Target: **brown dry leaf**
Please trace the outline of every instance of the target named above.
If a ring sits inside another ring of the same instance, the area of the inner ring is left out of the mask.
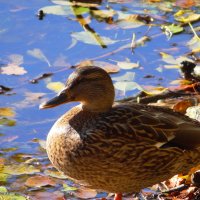
[[[31,200],[65,200],[64,193],[60,192],[61,191],[51,192],[47,192],[41,191],[43,192],[34,192],[33,195],[29,195],[31,198]]]
[[[178,102],[173,106],[173,110],[177,112],[184,113],[182,114],[186,113],[186,111],[189,107],[193,106],[193,102],[192,102],[189,100],[183,100]]]
[[[6,107],[2,108],[0,108],[0,116],[9,117],[14,117],[15,115],[15,113],[12,108]]]
[[[24,68],[17,65],[13,63],[9,63],[11,64],[8,64],[4,67],[1,68],[2,72],[1,72],[2,74],[11,75],[22,75],[28,72],[24,69]]]
[[[56,182],[52,179],[47,176],[36,175],[38,176],[31,177],[26,180],[25,185],[29,187],[36,187],[51,186],[55,186],[56,184]]]
[[[86,188],[82,187],[80,188],[75,192],[73,192],[74,195],[79,198],[84,199],[95,198],[97,194],[96,190]]]
[[[195,6],[195,1],[193,0],[177,0],[176,2],[176,6],[178,6],[182,8],[189,8],[193,6]]]

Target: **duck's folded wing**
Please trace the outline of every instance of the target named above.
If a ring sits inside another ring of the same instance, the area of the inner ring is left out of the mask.
[[[158,147],[158,148],[162,148],[177,147],[183,149],[193,149],[200,146],[200,123],[185,116],[181,114],[168,109],[152,106],[148,106],[140,104],[126,104],[128,105],[115,106],[113,110],[104,117],[104,125],[108,124],[106,125],[113,128],[108,128],[107,133],[116,134],[124,134],[124,137],[133,137],[137,140],[149,142],[149,143]],[[104,126],[100,125],[101,129]]]

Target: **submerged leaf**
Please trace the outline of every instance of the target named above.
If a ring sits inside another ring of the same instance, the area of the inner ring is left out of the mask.
[[[16,125],[16,121],[11,119],[5,118],[7,117],[4,117],[0,118],[0,125],[11,126],[15,126]]]

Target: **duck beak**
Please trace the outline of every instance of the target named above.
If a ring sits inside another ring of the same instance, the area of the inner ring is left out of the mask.
[[[67,103],[71,101],[71,99],[68,95],[68,88],[64,88],[57,96],[53,98],[48,101],[41,104],[40,103],[39,109],[43,109],[52,108],[58,106],[62,104]]]

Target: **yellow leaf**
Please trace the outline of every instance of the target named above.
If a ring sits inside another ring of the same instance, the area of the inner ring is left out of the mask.
[[[9,117],[14,117],[15,116],[15,112],[11,109],[13,108],[6,107],[4,108],[0,108],[0,116],[2,116],[6,117],[4,116]]]
[[[47,88],[57,93],[62,90],[65,86],[63,83],[59,82],[51,82],[47,84]]]

